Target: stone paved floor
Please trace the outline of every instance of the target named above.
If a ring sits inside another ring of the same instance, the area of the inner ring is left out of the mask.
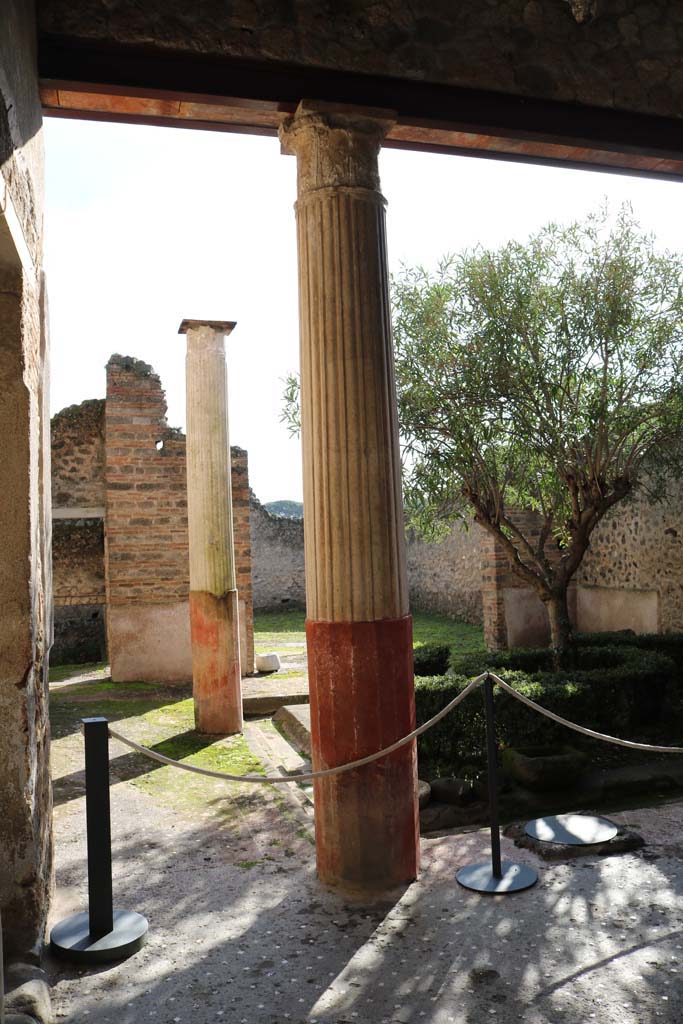
[[[263,788],[249,794],[227,790],[190,815],[163,805],[129,782],[117,782],[112,789],[116,905],[143,912],[151,921],[147,946],[127,962],[84,972],[50,960],[57,1021],[105,1024],[201,1024],[223,1020],[236,1024],[406,1024],[479,1024],[486,1021],[524,1021],[533,1024],[634,1024],[683,1022],[683,803],[613,815],[645,835],[647,846],[637,854],[547,865],[503,840],[504,854],[536,865],[542,877],[536,889],[509,897],[481,897],[462,890],[453,879],[459,865],[486,857],[487,833],[450,834],[423,840],[421,880],[380,904],[365,907],[322,889],[315,879],[310,816],[296,803]],[[57,893],[52,920],[85,908],[83,797],[76,794],[58,806],[56,816]],[[231,802],[231,816],[213,814],[222,801]]]

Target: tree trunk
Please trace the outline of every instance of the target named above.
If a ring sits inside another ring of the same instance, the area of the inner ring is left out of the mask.
[[[560,669],[571,637],[571,625],[569,617],[567,599],[567,592],[566,588],[560,591],[554,591],[546,603],[549,619],[551,635],[551,644],[553,655],[553,666],[556,672]]]

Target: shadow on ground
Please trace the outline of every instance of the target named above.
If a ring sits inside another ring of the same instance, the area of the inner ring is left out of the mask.
[[[201,1024],[205,1021],[343,1024],[421,1021],[443,1024],[476,1024],[493,1019],[544,1024],[677,1022],[683,1019],[683,1001],[678,973],[682,947],[683,811],[679,805],[641,812],[629,822],[651,836],[651,846],[637,854],[538,867],[542,879],[535,889],[506,898],[477,896],[461,889],[453,879],[458,866],[486,856],[487,833],[451,834],[424,841],[421,880],[378,904],[353,903],[323,889],[314,878],[314,851],[304,824],[276,793],[259,791],[224,825],[219,819],[177,814],[125,782],[112,791],[116,905],[143,912],[150,920],[149,944],[127,963],[82,973],[51,961],[57,1009],[68,1020],[123,1024]],[[81,800],[60,811],[57,836],[58,890],[54,919],[82,908],[84,897],[84,851]],[[504,854],[538,864],[528,851],[518,851],[504,838]],[[236,802],[228,789],[223,801]]]

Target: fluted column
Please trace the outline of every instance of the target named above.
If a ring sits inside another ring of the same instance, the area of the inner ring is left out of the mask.
[[[242,712],[238,601],[234,556],[225,338],[235,326],[234,322],[183,320],[178,333],[187,334],[186,378],[187,400],[187,484],[190,569],[190,611],[193,669],[193,688],[196,728],[203,732],[224,734],[239,732],[242,727]]]
[[[390,113],[302,102],[294,116],[283,124],[280,135],[284,153],[296,154],[298,171],[297,213],[301,349],[301,387],[308,657],[314,767],[328,767],[366,755],[389,744],[415,727],[411,626],[408,603],[386,247],[385,201],[380,192],[377,160],[382,138],[393,121]],[[315,813],[318,874],[330,884],[384,889],[414,879],[419,863],[415,744],[411,744],[374,765],[315,784]]]

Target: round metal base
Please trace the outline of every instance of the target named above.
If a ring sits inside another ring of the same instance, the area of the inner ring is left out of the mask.
[[[465,866],[457,872],[456,879],[460,885],[473,891],[490,894],[506,894],[530,888],[538,881],[538,875],[534,869],[524,864],[504,860],[501,865],[502,869],[502,877],[496,878],[492,872],[492,866],[490,861]]]
[[[542,842],[567,845],[591,845],[607,842],[617,836],[618,828],[613,822],[601,817],[569,813],[555,816],[539,818],[527,823],[524,829],[527,835]]]
[[[100,963],[118,960],[129,956],[142,947],[148,928],[148,920],[138,913],[125,910],[113,910],[114,927],[112,931],[98,938],[93,938],[89,931],[89,914],[85,912],[70,916],[57,924],[52,930],[50,938],[50,950],[60,958],[83,963]]]

